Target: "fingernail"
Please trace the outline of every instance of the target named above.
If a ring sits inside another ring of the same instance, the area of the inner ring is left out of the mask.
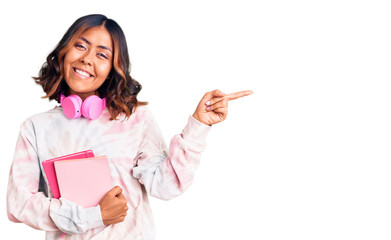
[[[211,109],[210,108],[210,106],[206,107],[207,110]]]
[[[210,101],[208,101],[207,100],[206,105],[209,105],[210,103]]]

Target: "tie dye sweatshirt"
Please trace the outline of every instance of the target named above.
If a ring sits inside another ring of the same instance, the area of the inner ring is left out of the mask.
[[[46,230],[46,240],[60,239],[62,232],[67,233],[64,239],[80,240],[85,239],[100,240],[155,239],[155,227],[148,199],[148,195],[167,200],[177,196],[184,192],[192,182],[195,171],[200,161],[200,153],[206,148],[205,138],[211,127],[202,123],[190,116],[187,124],[181,133],[173,136],[168,149],[158,126],[147,106],[140,106],[126,121],[121,114],[118,120],[110,120],[109,112],[105,109],[99,119],[91,120],[80,118],[71,120],[66,118],[61,107],[57,107],[47,112],[35,115],[29,118],[22,124],[10,172],[7,196],[7,208],[8,216],[11,221],[24,223],[36,229]],[[57,199],[52,198],[52,194],[46,177],[43,171],[41,161],[89,149],[93,150],[95,156],[108,155],[113,187],[117,185],[123,189],[123,193],[127,200],[129,209],[123,222],[107,226],[103,224],[99,205],[92,208],[83,208],[63,198]]]

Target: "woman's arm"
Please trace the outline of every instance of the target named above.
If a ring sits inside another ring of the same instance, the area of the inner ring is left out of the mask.
[[[153,118],[151,113],[146,109],[144,119],[145,120],[141,145],[133,167],[133,176],[139,179],[139,182],[143,184],[150,195],[163,199],[170,199],[182,193],[189,187],[193,180],[195,171],[198,166],[200,161],[201,153],[205,148],[206,144],[205,139],[211,125],[224,121],[228,113],[228,101],[252,94],[252,91],[242,91],[229,94],[225,94],[218,90],[214,90],[205,94],[199,103],[193,115],[189,117],[188,123],[181,134],[175,135],[172,139],[168,151],[158,126]]]
[[[35,147],[34,137],[34,132],[29,130],[33,125],[27,121],[22,124],[20,133],[17,142],[9,176],[9,180],[7,194],[7,212],[9,220],[16,222],[22,222],[34,228],[49,231],[59,230],[49,216],[50,204],[60,204],[59,200],[47,198],[43,192],[38,192],[40,171],[39,161]]]
[[[135,165],[133,169],[133,176],[139,179],[139,182],[144,185],[149,195],[166,200],[173,198],[181,194],[189,187],[193,180],[195,171],[199,164],[202,150],[206,147],[205,138],[211,127],[200,122],[190,115],[187,126],[183,129],[182,133],[174,136],[171,141],[169,149],[167,149],[164,139],[157,124],[149,110],[145,107],[144,118],[144,123],[142,140],[138,154],[135,160]]]
[[[13,161],[10,172],[7,195],[7,210],[8,218],[14,222],[21,222],[36,229],[48,231],[54,231],[61,230],[71,234],[84,232],[94,227],[103,226],[99,207],[83,209],[75,204],[64,199],[60,200],[46,197],[43,192],[39,192],[39,177],[41,173],[36,144],[35,139],[35,131],[33,123],[28,120],[22,124],[19,136],[17,142]]]

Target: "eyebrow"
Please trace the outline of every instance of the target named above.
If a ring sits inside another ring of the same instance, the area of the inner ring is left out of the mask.
[[[108,47],[100,45],[96,47],[100,48],[110,51],[112,54],[112,50]],[[91,44],[86,38],[82,37],[80,38],[87,43],[88,45],[92,45]]]

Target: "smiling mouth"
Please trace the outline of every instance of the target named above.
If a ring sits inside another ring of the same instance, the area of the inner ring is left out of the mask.
[[[84,77],[92,77],[94,76],[89,73],[80,69],[73,67],[73,71],[78,74]]]

